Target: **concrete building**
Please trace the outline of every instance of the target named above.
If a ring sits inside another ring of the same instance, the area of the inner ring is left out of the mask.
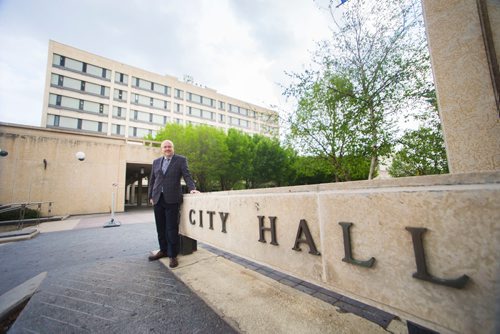
[[[148,135],[155,136],[156,132],[168,123],[189,124],[205,124],[224,129],[235,128],[250,134],[259,134],[273,137],[278,135],[278,113],[274,111],[218,93],[216,90],[196,84],[189,78],[183,81],[168,75],[157,74],[102,57],[53,41],[49,41],[47,71],[41,125],[48,128],[58,128],[124,138],[141,139]]]
[[[268,275],[275,275],[275,270],[390,313],[408,324],[413,323],[440,333],[498,333],[500,326],[500,263],[497,258],[500,253],[500,124],[498,99],[500,83],[496,71],[500,41],[500,7],[492,1],[422,0],[439,106],[447,148],[451,174],[275,188],[217,192],[185,196],[181,212],[180,228],[183,234],[229,253],[269,267]],[[130,109],[147,108],[137,103],[130,103],[56,87],[47,87],[45,106],[54,94],[56,101],[47,111],[44,119],[53,121],[51,129],[4,124],[0,124],[0,147],[10,153],[0,159],[0,204],[24,201],[53,201],[52,214],[80,214],[111,211],[110,195],[116,191],[116,212],[124,211],[129,185],[148,173],[152,159],[160,154],[154,142],[130,140],[130,128],[143,123],[130,119]],[[116,72],[126,74],[126,102],[133,96],[148,96],[154,105],[158,94],[134,86],[132,81],[150,80],[153,91],[162,76],[140,77],[138,73],[125,71],[116,63],[99,63],[97,58],[81,59],[81,51],[73,50],[62,63],[71,68],[73,60],[86,61],[83,73],[73,72],[56,66],[46,75],[67,73],[81,81],[94,79],[85,72],[101,73],[104,78],[94,80],[111,96],[120,85],[115,82]],[[86,133],[63,130],[60,121],[82,114],[77,123],[82,131],[88,131],[88,121],[101,122],[101,131]],[[196,108],[186,93],[209,98],[206,89],[187,86],[169,86],[175,104],[175,89],[183,90],[183,105]],[[87,111],[89,98],[107,101],[107,114]],[[63,96],[83,99],[83,108],[63,109]],[[113,117],[114,102],[128,109],[123,120]],[[126,132],[113,135],[113,125],[123,121]],[[81,151],[87,153],[84,162],[75,158],[75,153]],[[319,297],[328,302],[330,296],[319,293]],[[85,81],[80,87],[96,89]],[[283,281],[285,285],[296,286],[297,282]],[[100,72],[90,65],[101,64]],[[165,111],[166,116],[175,115],[174,111]],[[312,291],[305,284],[302,291]],[[54,49],[52,55],[63,53]],[[59,127],[54,126],[59,115]],[[216,113],[217,108],[206,107]]]

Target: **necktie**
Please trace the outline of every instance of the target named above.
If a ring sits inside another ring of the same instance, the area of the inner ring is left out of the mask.
[[[163,161],[162,168],[162,172],[165,174],[167,170],[168,166],[170,162],[170,159],[166,158],[164,158]]]

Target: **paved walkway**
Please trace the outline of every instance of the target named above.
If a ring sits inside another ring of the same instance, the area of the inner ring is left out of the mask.
[[[117,214],[115,218],[123,224],[119,227],[101,228],[109,219],[109,215],[94,215],[74,217],[64,221],[44,223],[39,226],[40,235],[30,240],[0,244],[0,295],[42,272],[49,272],[40,287],[8,333],[230,333],[234,332],[251,333],[407,333],[406,326],[391,315],[316,286],[307,283],[206,245],[201,245],[196,253],[179,257],[180,266],[173,270],[168,269],[167,261],[147,262],[147,254],[157,246],[153,214],[148,210]]]

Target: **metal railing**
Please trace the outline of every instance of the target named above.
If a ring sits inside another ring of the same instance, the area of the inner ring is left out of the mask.
[[[36,221],[37,226],[40,224],[42,207],[44,204],[48,204],[47,213],[49,217],[51,212],[53,202],[49,201],[50,202],[33,202],[13,203],[2,205],[0,205],[0,214],[8,212],[13,211],[19,210],[19,216],[17,226],[18,230],[22,229],[24,224],[25,218],[26,210],[32,207],[36,207],[37,214]]]

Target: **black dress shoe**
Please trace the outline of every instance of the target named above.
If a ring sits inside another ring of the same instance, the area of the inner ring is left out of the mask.
[[[174,268],[178,266],[178,262],[176,258],[172,257],[171,259],[170,257],[170,261],[169,266],[170,268]]]
[[[158,251],[156,254],[152,255],[151,255],[148,257],[149,261],[153,261],[157,260],[161,258],[167,257],[167,255],[161,251]]]

